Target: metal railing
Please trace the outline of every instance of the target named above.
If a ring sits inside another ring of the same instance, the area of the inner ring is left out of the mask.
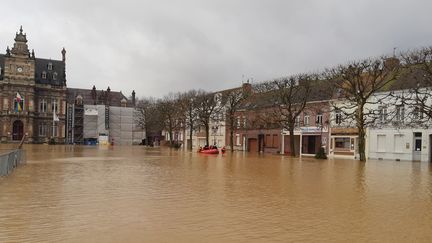
[[[25,153],[23,149],[16,149],[9,152],[4,153],[0,154],[0,176],[5,176],[12,172],[16,167],[26,162],[25,157]]]

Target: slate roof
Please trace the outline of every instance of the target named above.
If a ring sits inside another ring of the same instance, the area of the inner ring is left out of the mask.
[[[39,58],[35,58],[35,82],[38,84],[49,84],[57,86],[65,86],[66,84],[65,64],[63,61],[47,59]],[[6,58],[4,54],[0,54],[0,65],[1,69],[0,80],[2,80],[4,72],[5,58]],[[52,70],[48,70],[48,65],[50,62],[52,65]],[[46,78],[44,79],[42,78],[42,74],[45,70],[46,74]],[[53,78],[54,73],[57,73],[57,77],[55,81]]]
[[[122,106],[121,102],[124,98],[127,102],[127,107],[132,107],[132,101],[128,100],[128,98],[120,92],[114,91],[110,91],[109,94],[109,98],[108,97],[108,92],[103,90],[96,90],[96,104],[99,105],[103,105],[108,104],[107,102],[108,98],[110,100],[109,105],[114,106]],[[86,105],[94,105],[94,101],[92,93],[92,89],[69,88],[67,88],[67,101],[70,103],[74,103],[77,96],[80,95],[83,97],[83,104]]]

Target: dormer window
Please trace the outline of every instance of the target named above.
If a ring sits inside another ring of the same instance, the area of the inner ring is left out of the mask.
[[[46,79],[47,78],[47,74],[44,70],[42,73],[42,79]]]
[[[57,80],[57,73],[55,71],[53,74],[53,80]]]
[[[48,70],[53,70],[53,66],[51,62],[49,63],[48,64]]]

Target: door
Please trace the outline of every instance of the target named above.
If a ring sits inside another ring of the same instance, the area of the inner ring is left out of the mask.
[[[258,152],[258,142],[256,138],[252,138],[248,140],[248,151],[251,152]]]
[[[24,133],[23,130],[24,126],[22,121],[18,120],[16,120],[13,124],[13,128],[12,139],[18,141],[22,139]]]
[[[308,154],[314,154],[316,153],[315,148],[316,150],[315,146],[316,142],[316,137],[314,136],[308,136]]]
[[[414,140],[413,145],[414,143],[413,150],[413,161],[421,161],[422,142],[422,133],[417,132],[419,133],[414,133]]]
[[[429,162],[432,163],[432,135],[429,135]]]

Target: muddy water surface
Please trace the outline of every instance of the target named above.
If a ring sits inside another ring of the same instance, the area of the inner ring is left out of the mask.
[[[215,156],[153,148],[133,147],[82,147],[41,145],[26,147],[28,163],[14,171],[9,177],[0,178],[0,242],[216,242],[280,242],[301,241],[408,242],[432,242],[432,168],[429,164],[385,161],[371,161],[365,164],[349,160],[318,161],[311,159],[293,159],[272,155],[251,155],[240,153]]]

